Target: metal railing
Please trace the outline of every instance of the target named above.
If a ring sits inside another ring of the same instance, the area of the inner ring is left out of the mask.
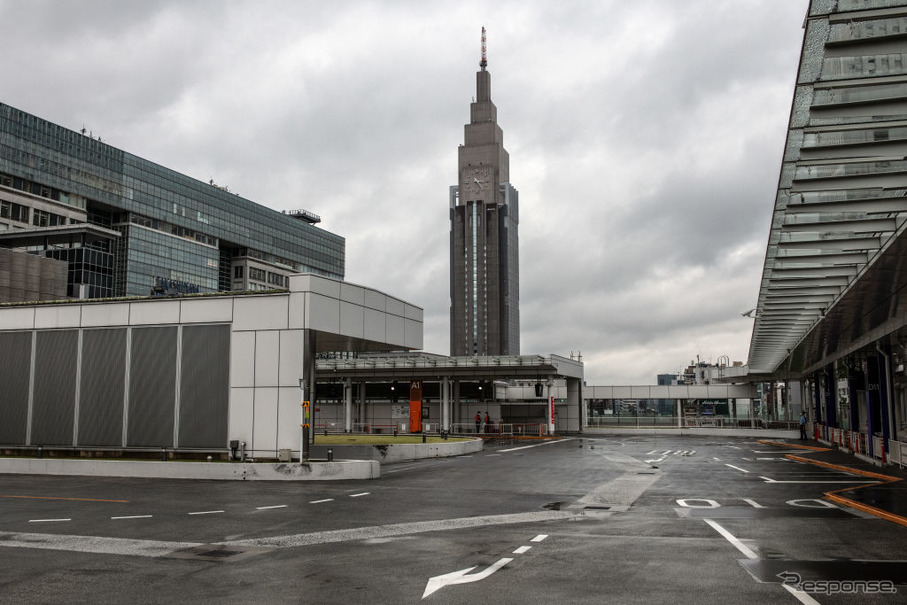
[[[771,421],[757,418],[751,419],[734,419],[719,417],[683,417],[679,419],[675,416],[619,415],[610,416],[606,415],[587,417],[587,427],[592,428],[708,428],[731,429],[765,429],[798,430],[798,423],[791,421]]]
[[[543,423],[491,423],[485,427],[483,432],[481,423],[477,431],[475,422],[468,423],[453,423],[451,426],[451,434],[466,435],[484,435],[491,436],[495,435],[516,437],[523,436],[544,436],[548,435],[547,426]]]

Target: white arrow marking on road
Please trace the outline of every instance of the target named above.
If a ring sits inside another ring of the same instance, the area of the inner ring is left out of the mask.
[[[447,585],[470,583],[482,580],[486,578],[513,560],[512,558],[503,558],[482,571],[474,574],[468,573],[477,568],[472,567],[430,578],[423,594],[423,599]]]

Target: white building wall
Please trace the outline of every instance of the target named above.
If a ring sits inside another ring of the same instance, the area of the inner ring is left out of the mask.
[[[246,442],[246,452],[252,456],[274,457],[283,448],[300,451],[301,394],[299,386],[305,362],[304,339],[306,329],[324,332],[328,337],[343,336],[345,342],[364,344],[385,343],[389,349],[422,348],[422,309],[374,290],[313,275],[293,275],[290,280],[290,292],[254,295],[167,299],[145,299],[113,303],[100,301],[8,307],[0,307],[0,331],[17,331],[195,324],[230,324],[229,393],[226,449],[231,439]]]

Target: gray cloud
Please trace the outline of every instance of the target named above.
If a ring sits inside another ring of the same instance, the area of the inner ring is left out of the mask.
[[[322,226],[347,238],[347,280],[378,288],[424,307],[426,349],[448,352],[448,187],[455,182],[457,154],[474,91],[481,25],[489,29],[489,67],[515,186],[520,190],[522,340],[525,353],[583,351],[588,383],[651,383],[657,373],[675,371],[695,356],[745,358],[752,323],[738,315],[755,304],[800,47],[807,0],[594,1],[419,2],[354,0],[342,3],[271,1],[0,1],[0,50],[7,58],[2,101],[76,130],[83,125],[118,147],[205,181],[210,178],[251,199],[278,209],[305,207],[323,216]]]

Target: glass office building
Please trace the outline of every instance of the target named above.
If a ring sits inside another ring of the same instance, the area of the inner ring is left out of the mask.
[[[0,202],[6,211],[0,213],[0,233],[17,230],[67,229],[84,222],[118,232],[120,237],[83,241],[73,237],[70,242],[30,246],[28,250],[70,262],[69,297],[92,298],[103,296],[146,296],[153,292],[184,293],[258,289],[263,290],[285,287],[289,273],[308,272],[336,279],[344,279],[345,238],[316,227],[318,216],[306,211],[282,213],[254,203],[212,183],[199,181],[111,146],[83,132],[70,130],[9,106],[0,103]],[[76,254],[65,249],[91,248],[92,254]]]

